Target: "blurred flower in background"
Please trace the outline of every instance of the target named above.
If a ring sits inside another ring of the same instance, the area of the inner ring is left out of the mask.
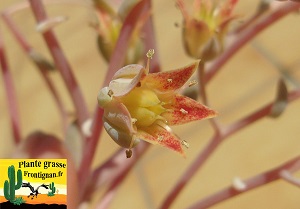
[[[232,12],[238,0],[226,0],[222,2],[210,0],[195,0],[193,6],[193,10],[192,14],[188,12],[186,8],[183,0],[178,0],[177,3],[178,7],[181,11],[184,19],[183,24],[183,37],[184,47],[187,54],[192,57],[197,59],[201,59],[205,61],[209,61],[217,56],[223,51],[224,43],[224,38],[228,30],[229,26],[232,21],[236,16],[232,15]]]
[[[126,17],[128,13],[132,8],[140,0],[130,0],[120,1],[116,3],[112,1],[98,0],[94,0],[94,4],[98,23],[94,25],[94,26],[98,32],[98,46],[101,53],[106,61],[109,62],[122,28],[123,22]],[[132,63],[137,63],[143,58],[144,50],[144,44],[141,37],[141,28],[142,24],[145,20],[142,18],[135,28],[130,39],[126,54],[125,61],[125,65]],[[145,14],[145,19],[147,16]]]

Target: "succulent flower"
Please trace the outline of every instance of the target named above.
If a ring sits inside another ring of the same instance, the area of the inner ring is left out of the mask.
[[[177,4],[183,15],[184,20],[183,27],[183,38],[185,50],[189,56],[199,59],[200,57],[203,61],[207,61],[212,59],[218,55],[223,51],[224,40],[224,36],[227,33],[229,24],[236,17],[232,15],[232,11],[238,0],[224,0],[221,5],[220,0],[215,1],[213,0],[195,0],[193,7],[193,13],[194,14],[190,15],[184,5],[183,0],[177,0]]]
[[[179,90],[186,86],[195,84],[195,82],[186,83],[192,75],[197,67],[198,61],[192,64],[183,68],[165,72],[153,73],[149,73],[149,63],[154,51],[149,50],[147,54],[148,58],[148,62],[146,68],[140,65],[136,64],[127,65],[116,72],[108,86],[101,89],[98,95],[98,103],[104,110],[103,120],[105,129],[110,136],[116,143],[122,147],[127,148],[127,157],[131,157],[131,149],[138,144],[141,139],[153,144],[159,144],[184,155],[182,145],[188,147],[187,142],[179,139],[172,131],[169,126],[183,124],[191,121],[214,117],[216,112],[190,98],[178,94]]]
[[[132,8],[139,0],[129,0],[121,1],[120,5],[116,8],[110,5],[109,1],[101,0],[94,0],[94,3],[96,10],[98,22],[95,27],[98,32],[98,46],[101,53],[105,60],[109,62],[119,36],[124,20],[129,12]],[[144,20],[141,18],[140,22],[134,30],[129,42],[126,54],[125,61],[125,65],[129,63],[138,63],[143,56],[144,48],[143,43],[141,39],[141,27]]]

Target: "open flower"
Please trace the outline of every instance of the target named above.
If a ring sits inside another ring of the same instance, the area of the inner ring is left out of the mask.
[[[219,0],[215,1],[211,0],[195,0],[193,7],[193,13],[194,14],[190,15],[185,7],[183,0],[177,0],[177,4],[183,15],[184,20],[183,27],[183,38],[185,50],[189,56],[206,61],[214,58],[222,52],[224,43],[224,37],[228,30],[229,23],[235,18],[232,14],[232,11],[238,0]]]
[[[129,158],[131,155],[131,149],[138,144],[140,140],[144,140],[153,144],[159,144],[184,155],[182,145],[188,146],[187,142],[181,140],[174,134],[169,126],[183,124],[191,121],[214,117],[216,112],[190,98],[177,94],[197,68],[198,62],[183,68],[166,72],[153,73],[149,73],[149,59],[155,51],[149,51],[147,55],[148,57],[148,63],[146,68],[140,65],[134,64],[125,66],[115,73],[108,87],[104,87],[98,94],[98,103],[104,110],[103,120],[105,129],[114,141],[122,147],[128,148],[127,153]],[[185,86],[193,85],[194,81],[189,84]]]

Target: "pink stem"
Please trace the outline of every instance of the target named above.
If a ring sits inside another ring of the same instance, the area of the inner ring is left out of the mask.
[[[207,68],[207,73],[205,79],[206,82],[208,82],[234,54],[253,38],[269,26],[274,23],[278,20],[291,12],[296,11],[300,8],[300,4],[293,2],[287,2],[278,7],[268,14],[262,17],[250,26],[244,30],[239,33],[238,35],[233,37],[234,39],[230,45],[225,50],[223,54],[222,54],[216,59],[210,63]]]
[[[62,119],[64,133],[66,132],[67,128],[67,113],[66,109],[65,109],[53,83],[48,75],[48,70],[41,66],[36,63],[35,63],[38,68],[39,68],[43,78],[53,97],[60,112]],[[15,37],[23,49],[27,54],[30,59],[30,53],[34,50],[30,45],[11,18],[10,17],[11,14],[3,11],[2,16],[4,21]],[[14,12],[16,11],[15,9]]]
[[[273,103],[270,103],[259,110],[234,123],[226,128],[222,130],[213,137],[203,151],[201,151],[194,161],[186,171],[181,177],[175,186],[168,195],[160,208],[165,209],[169,208],[179,194],[189,181],[202,166],[206,161],[214,152],[218,147],[226,138],[253,123],[266,116],[268,116],[272,107]],[[300,88],[289,93],[289,102],[292,102],[300,97]]]
[[[215,135],[206,146],[200,153],[193,162],[184,173],[177,182],[175,186],[172,188],[170,192],[164,200],[161,206],[160,205],[160,209],[165,209],[170,208],[171,205],[186,185],[198,170],[211,155],[221,142],[222,137],[219,135]]]
[[[280,173],[281,178],[290,183],[300,188],[300,179],[298,179],[293,176],[292,175],[290,171],[286,170],[282,170]]]
[[[152,16],[150,16],[144,26],[143,30],[145,38],[145,54],[150,49],[154,49],[155,51],[155,53],[152,59],[151,58],[150,72],[153,73],[159,72],[161,71],[160,66],[159,53],[157,49],[156,43],[157,43],[155,35],[155,33],[153,25],[153,20]],[[149,1],[149,11],[151,7],[151,1]]]
[[[110,61],[108,69],[103,86],[107,86],[115,73],[119,69],[123,66],[126,52],[129,41],[128,41],[135,27],[138,22],[139,18],[142,14],[147,12],[147,4],[150,0],[142,0],[133,8],[124,21],[123,26],[121,30],[120,35]],[[103,121],[102,123],[103,110],[97,106],[94,116],[92,131],[92,136],[88,139],[87,144],[85,148],[82,162],[80,166],[79,173],[79,181],[82,185],[86,185],[89,179],[86,177],[90,175],[90,168],[95,152],[97,145],[99,141],[99,137],[102,131]],[[81,198],[84,192],[82,189]]]
[[[134,150],[134,154],[132,158],[132,159],[122,162],[121,166],[123,169],[118,171],[116,174],[112,174],[114,175],[113,179],[111,175],[109,180],[110,185],[103,197],[102,196],[99,204],[98,204],[96,208],[99,209],[104,209],[109,207],[109,205],[113,199],[116,194],[118,188],[123,181],[136,163],[143,155],[149,147],[149,144],[143,143],[144,144],[139,144],[139,146],[135,149]],[[124,159],[124,154],[122,151],[122,156],[120,157]],[[110,169],[112,168],[106,167],[106,169]],[[107,184],[107,178],[106,180],[105,184],[106,182]]]
[[[206,84],[204,79],[205,77],[205,68],[204,70],[205,63],[201,61],[200,62],[197,70],[198,72],[198,80],[200,84],[199,87],[200,96],[201,96],[203,104],[209,106],[208,101],[206,90]],[[210,119],[211,124],[214,129],[216,134],[218,134],[220,131],[220,126],[216,119],[215,118],[211,118],[213,119]]]
[[[56,65],[58,69],[61,74],[67,88],[74,104],[80,126],[88,119],[89,115],[82,93],[70,66],[70,65],[65,57],[63,52],[52,30],[51,29],[43,33],[44,40],[45,40],[48,47]],[[32,10],[37,21],[39,23],[47,20],[47,17],[42,1],[34,0],[29,0]]]
[[[196,203],[192,205],[189,209],[204,209],[210,207],[230,198],[231,198],[237,195],[242,194],[251,190],[267,184],[272,182],[281,178],[280,174],[282,170],[290,170],[292,166],[294,170],[295,168],[294,164],[297,164],[297,168],[300,169],[300,156],[297,157],[283,164],[278,167],[273,169],[257,175],[244,181],[246,188],[242,190],[237,190],[239,189],[234,188],[234,186],[230,186]]]
[[[3,75],[4,84],[7,98],[8,104],[9,113],[11,121],[12,128],[14,140],[17,145],[20,141],[21,139],[20,126],[20,117],[19,112],[17,106],[17,100],[15,90],[13,83],[12,78],[9,67],[7,61],[4,48],[3,38],[1,34],[0,35],[0,64]]]
[[[264,117],[269,115],[271,111],[273,104],[274,103],[271,103],[267,105],[258,110],[251,114],[239,120],[225,128],[224,127],[223,136],[226,137],[227,137],[231,135],[250,124],[251,124],[256,121],[263,118]],[[295,89],[297,90],[291,91],[288,95],[288,101],[289,103],[292,102],[300,97],[300,89]]]

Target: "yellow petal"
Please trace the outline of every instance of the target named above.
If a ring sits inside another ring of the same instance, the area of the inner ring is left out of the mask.
[[[132,106],[148,107],[156,105],[160,103],[160,101],[157,96],[154,92],[148,89],[140,87],[137,87],[130,92],[130,93],[125,96],[121,98],[121,100],[127,107],[127,105]]]
[[[130,107],[129,105],[128,110],[130,111],[131,117],[132,117],[138,120],[135,122],[136,126],[140,127],[141,126],[149,126],[154,123],[154,122],[157,118],[157,115],[153,112],[147,109],[148,108],[140,107]]]
[[[166,110],[161,104],[157,104],[157,105],[146,108],[148,109],[158,115],[159,115],[166,111]]]

